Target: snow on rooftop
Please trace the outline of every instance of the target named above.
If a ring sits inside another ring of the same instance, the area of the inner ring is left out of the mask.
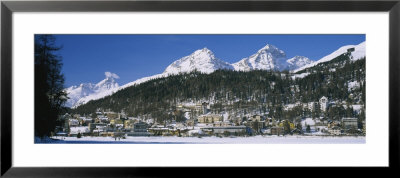
[[[70,134],[86,133],[90,132],[89,127],[87,126],[81,126],[79,127],[70,127]]]
[[[360,111],[362,109],[363,105],[352,105],[354,111]]]
[[[303,78],[309,75],[311,73],[306,72],[305,73],[297,74],[293,74],[295,75],[291,76],[294,81],[296,78]]]
[[[350,91],[356,89],[360,87],[360,83],[356,81],[352,81],[354,82],[349,82],[348,85],[348,91]]]

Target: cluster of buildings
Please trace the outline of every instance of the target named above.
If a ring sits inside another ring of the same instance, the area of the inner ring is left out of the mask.
[[[259,115],[249,115],[242,117],[231,116],[228,114],[212,114],[207,103],[203,103],[198,105],[188,106],[181,105],[176,108],[191,113],[195,110],[196,114],[201,113],[200,115],[193,117],[182,122],[170,121],[166,121],[162,123],[155,122],[151,119],[143,119],[132,117],[127,117],[124,113],[106,112],[97,112],[89,116],[82,116],[78,114],[66,114],[62,116],[65,122],[63,129],[59,134],[63,134],[69,136],[101,136],[115,137],[136,136],[236,136],[261,135],[283,135],[287,134],[312,135],[352,135],[365,134],[365,122],[360,123],[357,118],[343,118],[339,121],[332,121],[322,117],[313,119],[311,118],[303,118],[300,123],[287,120],[279,120]],[[328,99],[324,97],[320,101],[321,110],[326,110]]]
[[[298,102],[294,104],[285,106],[286,111],[287,110],[291,110],[290,109],[296,106],[302,106],[303,109],[307,108],[307,109],[311,111],[315,111],[319,104],[319,108],[321,112],[326,112],[329,106],[330,105],[334,103],[330,103],[327,97],[324,96],[320,98],[318,102],[314,102],[304,103]]]
[[[82,116],[78,114],[71,115],[67,113],[61,117],[64,121],[64,125],[62,131],[58,132],[59,135],[74,136],[80,135],[85,136],[111,136],[115,137],[134,136],[149,136],[150,134],[147,130],[149,124],[137,118],[127,117],[124,113],[106,112],[95,112],[97,113],[90,116]]]
[[[301,125],[302,123],[302,129],[304,134],[308,134],[329,135],[365,135],[366,131],[365,123],[364,121],[360,122],[357,118],[343,118],[340,120],[335,121],[329,120],[322,118],[313,119],[311,118],[307,118],[302,120]],[[306,128],[308,127],[309,129]]]

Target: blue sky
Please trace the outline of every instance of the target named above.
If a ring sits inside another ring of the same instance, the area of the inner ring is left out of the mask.
[[[162,73],[166,67],[174,61],[182,57],[189,55],[194,51],[206,47],[213,51],[216,57],[227,62],[232,63],[236,62],[255,53],[267,44],[272,44],[285,52],[288,58],[298,55],[305,56],[313,60],[317,60],[329,54],[344,45],[355,45],[365,41],[365,35],[319,35],[55,35],[57,43],[63,47],[59,54],[63,59],[63,72],[66,78],[65,87],[89,82],[96,83],[105,78],[104,72],[108,71],[116,74],[120,77],[117,82],[122,85],[140,78],[160,73]]]

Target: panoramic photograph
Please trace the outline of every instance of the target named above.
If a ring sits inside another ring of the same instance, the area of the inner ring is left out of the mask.
[[[34,144],[41,144],[366,144],[366,139],[366,38],[365,34],[35,34],[34,42]]]

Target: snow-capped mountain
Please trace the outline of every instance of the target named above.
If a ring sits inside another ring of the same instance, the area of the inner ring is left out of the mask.
[[[243,59],[236,63],[232,64],[235,70],[240,71],[261,70],[279,70],[284,67],[286,58],[286,54],[281,50],[274,46],[269,44],[268,44],[249,57]]]
[[[120,89],[126,88],[130,86],[136,85],[150,80],[158,78],[167,77],[168,75],[175,74],[191,72],[195,70],[204,73],[211,73],[219,69],[224,69],[233,70],[232,65],[215,57],[213,52],[207,48],[203,48],[195,51],[191,54],[187,56],[181,58],[177,60],[172,63],[165,69],[163,73],[150,76],[141,78],[134,81],[126,84],[120,87]]]
[[[326,62],[331,60],[344,53],[348,52],[349,49],[354,48],[354,51],[351,52],[350,55],[351,60],[357,60],[361,58],[366,56],[365,49],[366,51],[366,46],[365,41],[357,45],[349,45],[343,46],[338,49],[330,54],[312,63],[299,68],[293,70],[292,72],[296,73],[297,72],[303,70],[307,68],[312,67],[320,63]]]
[[[68,94],[69,99],[67,100],[65,105],[68,107],[71,107],[75,105],[75,104],[79,99],[94,93],[93,89],[95,84],[89,83],[83,83],[78,86],[72,86],[66,89],[66,91]]]
[[[189,72],[196,70],[203,73],[211,73],[219,69],[233,69],[233,68],[230,64],[219,59],[214,56],[213,52],[206,48],[202,48],[204,49],[197,50],[188,56],[186,56],[182,58],[177,60],[168,66],[163,73],[166,74],[175,74]]]
[[[105,73],[106,77],[105,79],[96,84],[89,83],[85,83],[78,86],[73,86],[66,89],[67,93],[70,98],[65,105],[68,107],[76,107],[89,101],[102,98],[124,88],[143,83],[152,79],[166,77],[169,75],[190,72],[196,70],[203,73],[211,73],[219,69],[223,69],[239,71],[262,70],[283,70],[287,69],[296,72],[316,65],[316,64],[328,61],[346,52],[351,48],[355,48],[351,53],[352,60],[356,60],[365,56],[365,42],[358,45],[350,45],[344,46],[317,61],[310,60],[309,58],[302,56],[296,56],[287,60],[285,52],[272,45],[268,44],[249,57],[243,59],[235,63],[231,64],[215,57],[214,53],[210,50],[206,48],[200,49],[187,56],[181,58],[173,62],[165,69],[163,73],[141,78],[127,84],[120,86],[114,80],[120,78],[115,74],[108,72]]]
[[[309,64],[313,63],[315,61],[313,61],[306,57],[302,56],[296,56],[292,58],[291,58],[286,61],[286,65],[285,69],[292,70],[302,67]]]
[[[101,98],[111,94],[116,91],[154,79],[163,77],[167,77],[168,75],[189,72],[196,70],[200,72],[207,73],[211,73],[219,69],[226,69],[233,70],[232,65],[217,58],[215,56],[211,50],[204,48],[195,51],[191,54],[175,61],[167,67],[163,73],[141,78],[134,81],[126,84],[119,87],[117,83],[113,84],[105,84],[109,81],[114,80],[114,77],[110,73],[106,74],[106,79],[96,84],[99,87],[94,87],[92,83],[88,85],[91,87],[83,88],[77,86],[73,86],[66,89],[69,94],[70,99],[67,101],[66,106],[69,107],[76,107],[89,101]]]
[[[105,72],[105,74],[106,78],[96,84],[89,83],[85,83],[81,84],[78,86],[72,86],[66,89],[69,98],[66,103],[67,108],[68,107],[75,107],[82,104],[86,103],[91,100],[98,99],[111,94],[117,90],[119,89],[119,84],[114,80],[119,78],[119,76],[113,73],[109,72]]]

